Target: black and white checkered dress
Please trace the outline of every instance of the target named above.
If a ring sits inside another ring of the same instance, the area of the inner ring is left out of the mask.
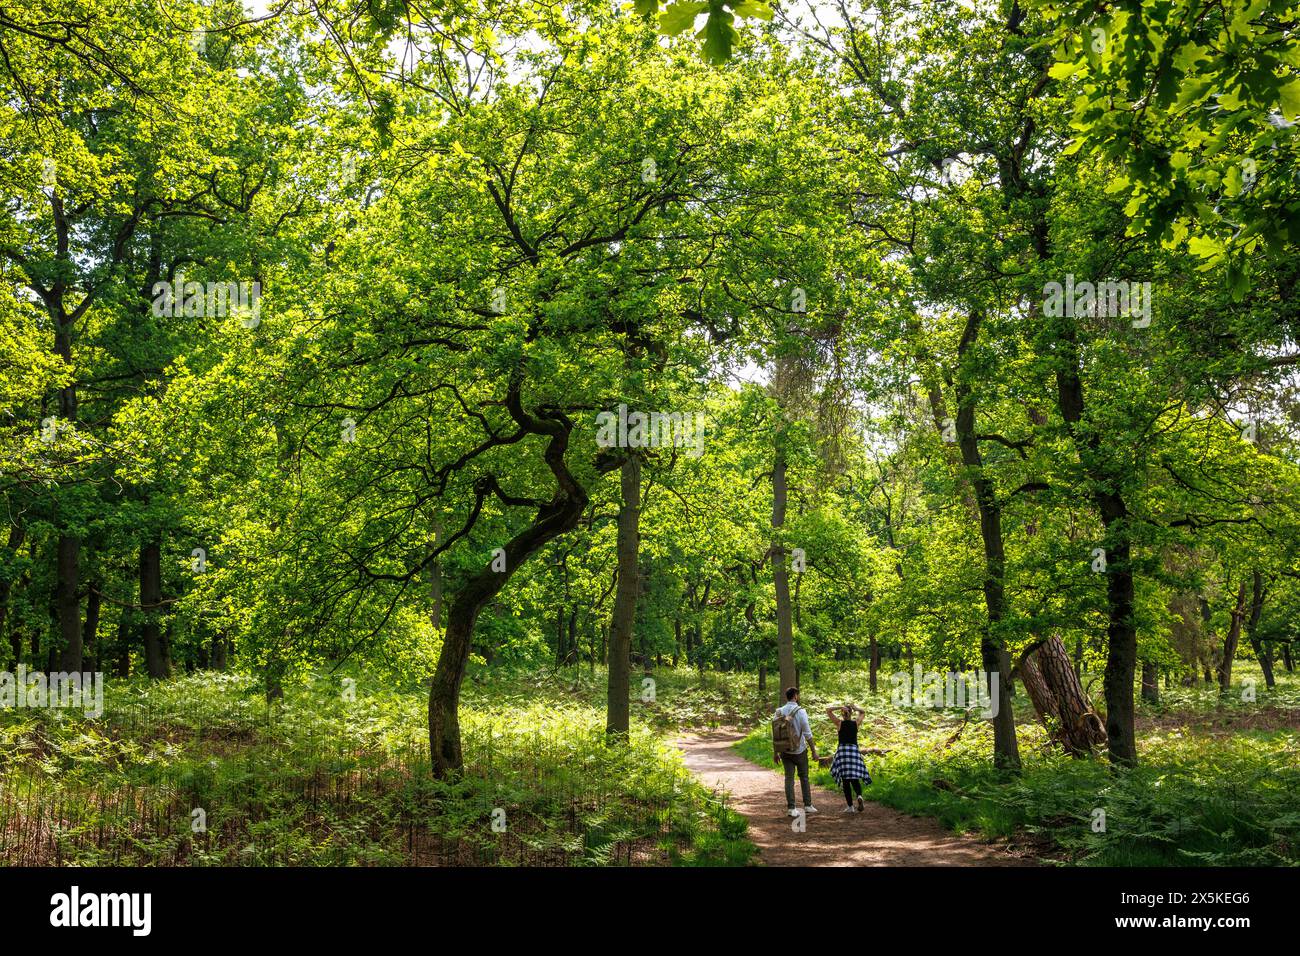
[[[871,779],[860,752],[857,744],[839,744],[830,767],[830,772],[837,783],[841,783],[845,780],[861,780],[869,784]]]

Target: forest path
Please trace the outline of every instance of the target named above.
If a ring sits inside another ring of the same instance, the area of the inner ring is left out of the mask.
[[[933,819],[912,817],[880,804],[866,800],[864,813],[845,813],[842,793],[813,785],[813,801],[819,812],[807,816],[806,832],[795,833],[785,805],[782,776],[739,755],[731,746],[744,736],[734,730],[681,737],[674,744],[683,752],[685,765],[704,785],[730,794],[729,806],[749,820],[748,838],[759,848],[762,862],[770,866],[1033,866],[1035,860],[1018,857],[971,837],[955,834]],[[796,778],[796,800],[800,793]]]

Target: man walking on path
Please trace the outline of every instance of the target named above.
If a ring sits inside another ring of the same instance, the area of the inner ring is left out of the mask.
[[[809,752],[815,758],[815,746],[807,713],[798,703],[799,697],[798,688],[790,687],[785,693],[787,703],[778,709],[774,722],[784,716],[787,720],[794,739],[783,745],[778,743],[774,730],[774,763],[780,761],[783,765],[785,780],[785,793],[789,816],[798,817],[802,814],[819,812],[812,803],[809,774]],[[796,809],[794,790],[794,777],[797,770],[800,781],[803,801],[803,811]]]

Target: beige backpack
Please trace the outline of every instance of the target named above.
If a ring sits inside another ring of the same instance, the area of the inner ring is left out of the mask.
[[[799,748],[802,738],[797,726],[797,716],[801,709],[797,707],[788,714],[779,710],[771,722],[773,747],[774,753],[781,754],[794,754]]]

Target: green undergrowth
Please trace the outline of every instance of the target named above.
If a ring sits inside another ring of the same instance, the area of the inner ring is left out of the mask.
[[[426,691],[421,686],[395,686],[369,675],[319,677],[286,689],[284,699],[270,706],[251,677],[205,672],[162,682],[108,680],[104,716],[97,720],[66,710],[0,710],[0,859],[9,864],[234,865],[744,865],[754,853],[739,819],[689,776],[673,749],[640,713],[626,745],[607,745],[594,680],[564,680],[563,675],[526,678],[477,673],[467,682],[461,714],[465,771],[451,780],[434,780],[428,762]]]

